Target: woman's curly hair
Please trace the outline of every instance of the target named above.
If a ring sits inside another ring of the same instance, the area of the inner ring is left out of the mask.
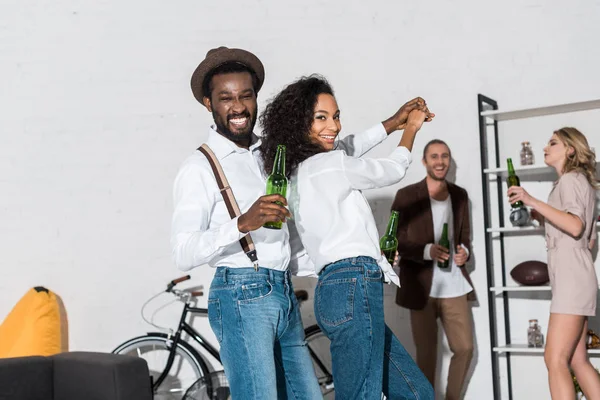
[[[324,77],[314,74],[306,77],[302,77],[285,88],[271,100],[261,115],[259,121],[262,128],[262,134],[261,155],[266,173],[271,174],[278,145],[286,145],[286,152],[285,172],[288,179],[299,164],[313,155],[326,151],[321,145],[312,141],[309,136],[314,117],[314,108],[320,94],[327,94],[334,95],[332,88]]]

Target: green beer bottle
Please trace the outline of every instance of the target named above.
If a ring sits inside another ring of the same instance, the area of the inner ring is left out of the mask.
[[[508,171],[508,176],[507,181],[508,187],[516,186],[520,186],[520,181],[518,177],[515,173],[511,157],[507,159]],[[520,201],[518,201],[510,205],[513,208],[522,208],[524,204]]]
[[[442,235],[438,243],[441,246],[449,250],[450,252],[450,244],[448,236],[448,224],[444,222]],[[439,266],[437,267],[444,269],[448,268],[450,264],[449,259],[443,262],[438,261],[437,265]]]
[[[397,232],[399,215],[398,211],[392,211],[387,227],[386,232],[380,239],[380,246],[381,250],[386,258],[390,264],[394,264],[395,255],[398,247]]]
[[[288,181],[285,175],[285,159],[286,147],[283,145],[278,145],[272,171],[267,180],[266,195],[279,194],[284,197],[286,196]],[[282,225],[282,222],[268,222],[263,225],[265,228],[276,229],[281,229]],[[279,201],[275,203],[282,205]]]

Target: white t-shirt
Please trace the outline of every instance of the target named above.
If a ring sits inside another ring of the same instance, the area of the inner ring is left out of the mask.
[[[456,244],[453,243],[453,216],[451,198],[449,195],[445,200],[440,201],[430,198],[434,229],[434,242],[438,243],[441,237],[444,223],[448,223],[448,234],[450,241],[450,254],[451,258],[450,267],[446,269],[442,269],[437,266],[437,261],[434,261],[432,284],[430,293],[430,297],[435,298],[448,298],[459,297],[472,291],[472,288],[452,258],[456,252]],[[424,252],[424,258],[431,261],[430,251],[431,245],[426,245]]]

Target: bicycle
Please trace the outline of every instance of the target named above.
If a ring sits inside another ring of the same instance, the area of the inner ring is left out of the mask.
[[[148,322],[144,316],[144,309],[149,302],[160,294],[165,293],[173,294],[178,300],[184,303],[177,330],[168,334],[159,332],[150,332],[145,335],[133,338],[116,347],[112,352],[116,354],[125,354],[143,358],[147,361],[153,383],[154,400],[181,400],[186,390],[190,387],[199,379],[208,375],[211,371],[212,364],[194,347],[181,336],[184,332],[207,353],[222,366],[219,351],[213,346],[187,322],[189,314],[208,318],[208,309],[191,306],[195,298],[203,295],[203,291],[176,290],[176,285],[192,278],[188,275],[169,282],[165,290],[154,296],[142,306],[142,317]],[[334,389],[329,348],[329,341],[316,324],[305,328],[305,338],[307,345],[324,399],[334,399]],[[295,292],[299,305],[308,299],[308,293],[302,289]],[[210,384],[207,388],[208,398],[212,399]]]

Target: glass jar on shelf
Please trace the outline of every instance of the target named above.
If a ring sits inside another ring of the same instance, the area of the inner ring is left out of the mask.
[[[533,348],[539,348],[543,347],[544,343],[544,339],[537,319],[530,319],[529,322],[529,326],[527,334],[528,342],[528,347]]]
[[[529,165],[533,165],[535,161],[534,158],[533,152],[531,148],[530,143],[529,141],[525,141],[521,143],[522,147],[520,153],[520,158],[521,164],[522,166]]]

